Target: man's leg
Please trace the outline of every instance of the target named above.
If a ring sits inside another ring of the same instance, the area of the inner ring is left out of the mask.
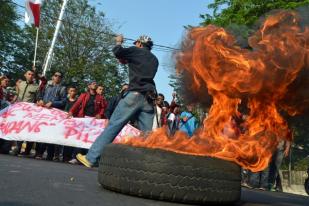
[[[55,144],[47,144],[47,155],[46,160],[52,161],[54,156],[55,150]]]
[[[260,185],[260,189],[269,190],[269,167],[267,167],[267,168],[262,171],[261,170]]]
[[[250,173],[249,181],[249,185],[254,188],[259,188],[260,186],[260,172],[255,172],[253,173],[254,172]]]
[[[11,150],[12,142],[7,140],[1,139],[0,140],[0,153],[3,154],[9,154],[10,148]]]
[[[54,158],[53,160],[56,161],[60,161],[60,154],[62,154],[63,146],[61,145],[55,145]]]
[[[26,142],[26,146],[24,154],[26,155],[30,155],[34,142]]]
[[[14,151],[14,155],[17,155],[21,153],[21,152],[23,141],[17,141],[16,143],[16,147]]]
[[[35,147],[36,152],[35,157],[37,159],[42,159],[45,151],[46,149],[46,144],[44,143],[38,143],[37,141],[36,145],[36,149]]]
[[[142,110],[139,114],[137,118],[138,124],[139,129],[144,132],[148,132],[152,131],[153,122],[154,118],[154,107],[145,100],[144,101],[144,102]]]
[[[273,154],[272,157],[271,161],[269,165],[269,189],[271,190],[273,187],[275,183],[276,175],[276,162],[278,151],[277,149]]]
[[[71,160],[72,158],[73,151],[74,147],[66,146],[64,146],[63,151],[63,162],[67,162]],[[75,156],[74,157],[75,159]]]
[[[139,112],[142,99],[141,96],[143,97],[142,95],[136,92],[130,92],[125,98],[120,101],[111,117],[111,118],[108,125],[103,132],[96,140],[92,145],[89,150],[86,156],[86,158],[92,165],[96,164],[104,148],[107,144],[111,143],[121,130],[128,122],[135,113]]]

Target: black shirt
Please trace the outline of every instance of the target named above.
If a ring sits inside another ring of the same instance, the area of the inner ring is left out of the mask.
[[[105,112],[105,115],[107,119],[110,119],[114,111],[122,97],[123,94],[122,93],[116,96],[114,96],[108,101],[108,105]]]
[[[77,100],[76,98],[74,101],[71,101],[68,97],[66,102],[64,111],[68,112],[72,107]]]
[[[129,91],[137,91],[143,93],[150,91],[155,91],[155,85],[154,78],[157,71],[159,65],[158,60],[155,55],[151,53],[147,47],[141,48],[135,47],[124,48],[120,45],[118,45],[113,48],[113,52],[117,58],[124,60],[128,63],[129,69]]]
[[[95,99],[96,95],[90,95],[90,97],[86,104],[84,113],[86,117],[87,116],[94,117],[95,115]]]

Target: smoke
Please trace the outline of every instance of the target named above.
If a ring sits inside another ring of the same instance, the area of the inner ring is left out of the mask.
[[[291,115],[300,114],[309,110],[309,57],[308,53],[309,43],[309,39],[308,35],[303,35],[303,41],[300,47],[307,49],[307,53],[304,59],[303,68],[299,71],[294,80],[288,83],[288,88],[286,92],[277,103],[279,108],[286,111]],[[200,76],[186,68],[190,63],[186,64],[179,64],[179,60],[185,61],[180,53],[176,53],[174,56],[176,63],[180,93],[186,103],[198,103],[205,107],[209,107],[212,103],[212,97],[209,93],[209,88],[206,82],[201,79]],[[275,15],[285,11],[281,10],[275,10],[266,14],[262,17],[251,27],[233,24],[230,25],[224,30],[234,38],[232,44],[238,46],[243,49],[254,52],[253,51],[267,49],[259,44],[261,34],[259,30],[269,16]],[[297,59],[284,58],[282,53],[275,51],[279,48],[274,48],[274,51],[264,51],[273,56],[267,58],[266,56],[263,60],[272,62],[275,61],[280,65],[275,65],[283,68],[280,70],[275,72],[277,73],[267,71],[262,75],[260,77],[263,84],[259,90],[259,95],[262,99],[266,95],[276,93],[275,89],[276,89],[275,85],[280,83],[288,71],[291,67],[286,65],[296,64]],[[299,8],[296,10],[298,21],[297,26],[301,27],[301,32],[308,34],[309,23],[309,6]],[[181,49],[182,53],[187,53],[193,49],[196,43],[192,38],[192,30],[189,30],[188,32],[183,38],[181,45]],[[279,29],[283,29],[282,24],[293,24],[294,15],[282,17],[280,24],[276,24],[269,27],[267,32],[275,35],[280,33]],[[252,93],[242,92],[235,92],[230,90],[226,95],[235,98],[240,98],[245,101],[252,96]],[[191,61],[193,59],[187,55],[187,61]],[[273,66],[266,62],[266,66],[273,67]],[[206,51],[204,55],[208,55]],[[203,63],[208,64],[204,60]],[[272,45],[272,42],[267,43]],[[208,32],[203,35],[209,34]]]

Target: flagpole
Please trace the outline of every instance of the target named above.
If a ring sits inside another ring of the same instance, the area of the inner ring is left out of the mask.
[[[59,17],[57,21],[57,23],[54,35],[52,41],[51,45],[47,54],[46,62],[45,63],[43,69],[43,76],[45,76],[46,72],[47,69],[51,59],[53,51],[57,37],[59,32],[63,17],[67,2],[69,1],[67,0],[63,0],[63,2],[61,10]]]
[[[36,65],[36,61],[37,51],[38,41],[39,27],[36,27],[36,33],[35,48],[34,56],[33,65],[34,69]]]

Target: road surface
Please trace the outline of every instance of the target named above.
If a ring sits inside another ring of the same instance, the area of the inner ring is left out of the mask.
[[[147,206],[184,206],[180,204],[146,199],[124,195],[103,189],[97,182],[97,169],[88,169],[82,166],[25,158],[6,155],[0,155],[0,206],[72,206],[70,205],[79,206]],[[237,206],[262,206],[266,205],[279,206],[309,206],[309,197],[302,196],[284,193],[271,192],[243,189],[242,194],[241,201],[235,204]]]

